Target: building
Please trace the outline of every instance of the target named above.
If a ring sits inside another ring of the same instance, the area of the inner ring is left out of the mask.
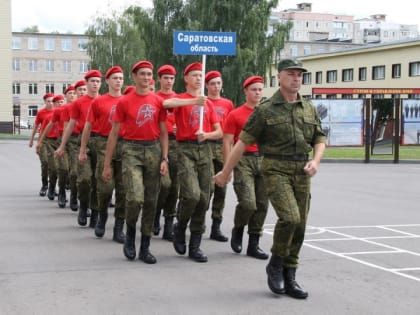
[[[0,132],[5,133],[12,133],[13,129],[12,102],[12,96],[10,92],[10,83],[12,80],[12,71],[10,61],[12,58],[12,52],[10,47],[11,37],[11,0],[1,0],[0,3],[0,74],[1,72],[0,81]]]
[[[371,98],[375,99],[386,98],[397,98],[420,99],[420,46],[420,36],[419,38],[383,44],[370,45],[363,47],[344,50],[336,52],[303,56],[299,58],[308,70],[304,75],[301,95],[312,98],[328,98],[332,99],[339,98]],[[271,95],[277,87],[265,88],[265,96]],[[277,65],[273,65],[273,74]]]
[[[284,47],[280,53],[280,58],[293,58],[308,55],[327,53],[358,47],[371,43],[384,43],[399,40],[416,38],[419,34],[417,25],[406,25],[386,22],[383,14],[372,15],[369,19],[354,20],[354,16],[350,15],[340,15],[328,13],[320,13],[312,12],[312,3],[298,3],[297,8],[280,11],[274,11],[270,19],[269,34],[273,29],[276,24],[290,22],[292,26],[289,32],[289,39],[285,43]]]
[[[89,70],[89,65],[90,59],[86,50],[88,41],[88,37],[84,35],[46,33],[33,33],[13,32],[11,40],[12,48],[12,56],[7,60],[11,60],[12,66],[11,90],[13,95],[13,101],[15,106],[20,105],[20,120],[27,122],[32,126],[38,109],[43,108],[43,94],[51,92],[57,94],[62,94],[66,87],[83,78],[84,73]],[[6,85],[10,86],[10,82]]]

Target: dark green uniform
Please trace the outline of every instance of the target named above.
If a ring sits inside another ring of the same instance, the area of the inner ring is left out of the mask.
[[[325,143],[326,138],[321,128],[320,120],[314,106],[308,101],[303,99],[298,94],[298,102],[291,104],[287,102],[278,90],[272,97],[261,104],[250,117],[248,121],[240,135],[240,139],[246,144],[257,143],[260,151],[264,156],[262,167],[268,197],[276,212],[278,218],[275,228],[273,239],[272,254],[283,258],[283,266],[294,268],[298,265],[299,252],[303,242],[310,202],[310,178],[303,170],[308,160],[308,155],[316,144]]]

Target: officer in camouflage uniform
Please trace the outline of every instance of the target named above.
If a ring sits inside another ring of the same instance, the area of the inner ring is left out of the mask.
[[[316,174],[325,148],[326,137],[321,128],[321,124],[315,107],[298,93],[303,79],[303,72],[307,71],[298,60],[285,59],[279,62],[278,71],[279,89],[272,97],[261,104],[250,117],[228,159],[225,164],[224,169],[215,176],[216,183],[221,185],[226,184],[233,168],[248,145],[256,142],[264,156],[262,167],[268,196],[278,218],[273,236],[272,255],[269,263],[266,268],[268,285],[272,292],[279,294],[285,293],[293,298],[304,299],[309,295],[295,280],[295,275],[298,264],[300,250],[303,243],[311,196],[310,191],[311,177]],[[310,161],[308,155],[313,149],[313,156]]]

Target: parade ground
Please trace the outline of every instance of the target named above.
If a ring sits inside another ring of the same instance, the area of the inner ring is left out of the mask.
[[[112,241],[113,207],[103,240],[96,238],[92,228],[77,226],[77,212],[58,208],[56,200],[52,201],[38,195],[41,184],[39,159],[26,140],[0,140],[0,315],[31,314],[76,314],[219,315],[309,314],[314,315],[363,314],[419,314],[420,304],[420,164],[365,163],[322,163],[318,173],[312,182],[312,198],[308,226],[296,279],[310,293],[307,300],[297,300],[285,295],[275,295],[268,289],[265,268],[267,262],[245,256],[248,237],[244,237],[244,250],[242,254],[233,254],[229,244],[209,240],[210,210],[207,216],[207,228],[200,246],[209,259],[208,263],[198,263],[175,253],[172,244],[158,236],[152,238],[151,251],[157,258],[157,265],[148,265],[139,260],[129,261],[123,256],[122,245]],[[228,188],[222,231],[230,237],[236,200],[231,184]],[[270,207],[260,247],[269,253],[276,217],[274,211]],[[140,244],[138,232],[136,242],[137,250]]]

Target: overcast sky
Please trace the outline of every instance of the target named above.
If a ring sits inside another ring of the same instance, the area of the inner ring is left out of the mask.
[[[39,27],[40,32],[51,32],[56,31],[64,33],[69,32],[76,34],[83,33],[92,19],[99,14],[101,15],[113,9],[118,11],[132,4],[136,4],[145,7],[151,7],[152,0],[78,0],[62,1],[40,0],[12,0],[12,31],[22,31],[23,28],[35,25]],[[374,14],[386,14],[389,21],[405,24],[415,24],[420,25],[420,15],[418,11],[412,7],[415,1],[411,0],[388,1],[380,0],[314,0],[310,1],[280,0],[278,9],[296,8],[296,3],[307,2],[312,3],[312,11],[320,13],[328,13],[352,15],[356,18],[368,17]]]

